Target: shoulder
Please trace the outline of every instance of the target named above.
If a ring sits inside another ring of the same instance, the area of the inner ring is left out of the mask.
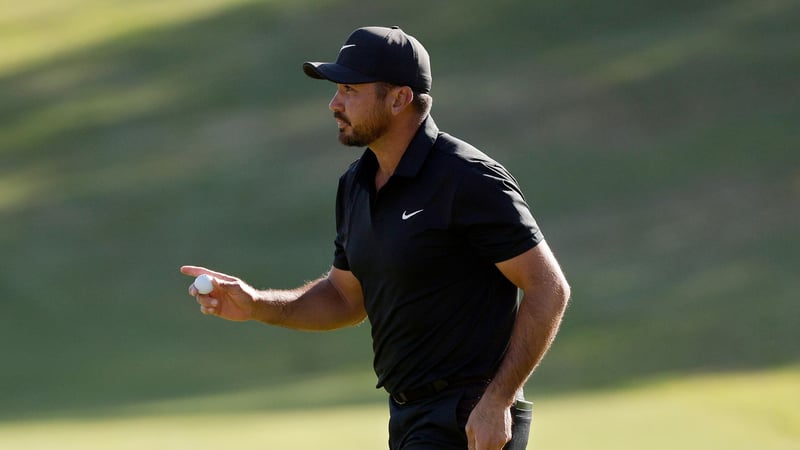
[[[450,159],[467,163],[474,160],[492,160],[488,155],[471,144],[463,140],[444,132],[440,132],[434,144],[434,155]]]
[[[463,185],[485,184],[489,180],[509,182],[516,186],[517,182],[508,170],[500,163],[481,150],[469,143],[446,133],[440,133],[432,153],[432,163],[438,166],[438,170],[449,172],[458,177]]]

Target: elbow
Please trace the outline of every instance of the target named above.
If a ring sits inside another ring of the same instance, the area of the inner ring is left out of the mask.
[[[563,279],[562,285],[561,292],[562,297],[565,304],[568,302],[571,296],[571,288],[566,279]]]
[[[563,312],[566,308],[569,302],[571,295],[571,288],[569,284],[565,278],[562,275],[559,279],[555,289],[555,297],[557,301],[559,308]]]

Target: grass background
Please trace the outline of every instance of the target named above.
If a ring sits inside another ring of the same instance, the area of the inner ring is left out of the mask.
[[[385,440],[384,395],[373,389],[368,326],[321,335],[215,320],[200,315],[185,291],[190,281],[176,271],[181,264],[204,265],[241,276],[259,287],[292,287],[327,270],[332,256],[334,187],[338,176],[359,153],[338,145],[327,103],[332,85],[308,79],[299,71],[303,60],[331,60],[351,29],[368,24],[399,25],[422,40],[431,53],[434,70],[434,115],[440,127],[482,148],[514,171],[574,289],[560,337],[527,388],[538,408],[532,448],[800,448],[800,363],[799,255],[800,200],[800,6],[791,0],[674,2],[622,1],[606,4],[585,1],[409,2],[191,0],[122,2],[78,0],[0,1],[0,34],[0,326],[0,448],[180,448],[316,448],[381,448]]]

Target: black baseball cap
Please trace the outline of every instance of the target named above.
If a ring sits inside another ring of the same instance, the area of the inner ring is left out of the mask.
[[[430,93],[432,81],[429,54],[417,39],[407,34],[397,26],[389,27],[365,27],[354,30],[339,51],[338,56],[335,63],[313,62],[303,63],[303,70],[309,77],[328,80],[340,84],[357,84],[381,81],[403,86],[408,86],[418,93]]]

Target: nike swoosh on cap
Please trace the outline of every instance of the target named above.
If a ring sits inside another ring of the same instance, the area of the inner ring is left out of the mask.
[[[340,48],[340,52],[348,48],[354,47],[357,45],[355,44],[347,44],[349,45],[345,45]]]

